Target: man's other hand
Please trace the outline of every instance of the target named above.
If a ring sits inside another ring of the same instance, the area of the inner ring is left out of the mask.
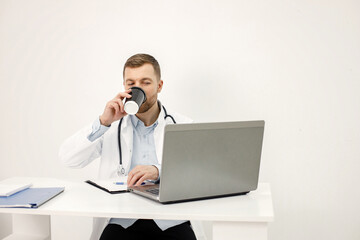
[[[159,173],[158,168],[152,165],[138,165],[129,172],[127,180],[127,185],[130,186],[134,186],[132,185],[139,186],[140,186],[142,182],[143,182],[146,180],[157,180],[159,176]]]

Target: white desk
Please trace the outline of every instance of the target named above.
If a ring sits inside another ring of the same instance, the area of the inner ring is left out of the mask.
[[[212,222],[212,239],[243,239],[262,240],[267,239],[267,231],[268,223],[273,221],[273,210],[270,187],[268,183],[259,184],[258,189],[246,195],[189,202],[164,205],[130,193],[124,193],[112,195],[80,181],[71,181],[41,178],[11,178],[12,182],[21,181],[19,182],[29,181],[33,183],[35,187],[47,187],[64,186],[66,190],[55,198],[36,209],[6,208],[0,208],[0,213],[13,213],[13,234],[6,238],[6,240],[15,239],[24,239],[22,234],[34,235],[33,238],[27,237],[26,239],[50,239],[51,227],[50,222],[51,216],[77,216],[98,217],[111,218],[109,217],[154,219],[193,220],[207,221]]]

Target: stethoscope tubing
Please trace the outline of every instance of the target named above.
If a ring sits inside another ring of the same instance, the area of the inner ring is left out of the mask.
[[[118,127],[118,138],[119,156],[119,162],[120,164],[118,168],[117,172],[119,176],[125,174],[125,170],[122,164],[122,155],[121,138],[121,127],[123,119],[124,118],[121,118]],[[166,109],[163,105],[162,107],[164,111],[165,117],[164,115],[164,120],[165,120],[169,117],[171,118],[174,124],[176,124],[176,122],[173,116],[169,115],[168,114]]]

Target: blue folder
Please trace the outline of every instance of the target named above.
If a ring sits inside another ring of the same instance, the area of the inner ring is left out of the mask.
[[[64,191],[64,187],[58,187],[54,188],[29,188],[12,195],[7,197],[0,197],[0,208],[12,207],[13,208],[37,208],[43,204],[44,203],[53,198]]]

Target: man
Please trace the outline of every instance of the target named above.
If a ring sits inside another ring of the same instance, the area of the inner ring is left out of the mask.
[[[123,73],[125,91],[119,93],[107,103],[101,116],[91,125],[86,127],[65,141],[60,150],[59,157],[66,166],[74,168],[81,168],[100,157],[99,179],[108,179],[116,177],[119,171],[118,125],[121,121],[121,146],[122,166],[125,170],[128,185],[139,185],[146,180],[158,181],[160,177],[164,128],[166,124],[191,122],[191,120],[178,114],[165,109],[158,100],[158,95],[161,91],[163,86],[159,64],[155,58],[146,54],[136,54],[128,59],[124,66]],[[112,219],[105,221],[95,218],[92,239],[99,239],[100,232],[100,240],[118,239],[196,239],[189,221],[175,221],[132,219]],[[130,93],[133,86],[140,87],[145,91],[147,99],[136,115],[127,115],[124,109],[123,99],[131,97]]]

